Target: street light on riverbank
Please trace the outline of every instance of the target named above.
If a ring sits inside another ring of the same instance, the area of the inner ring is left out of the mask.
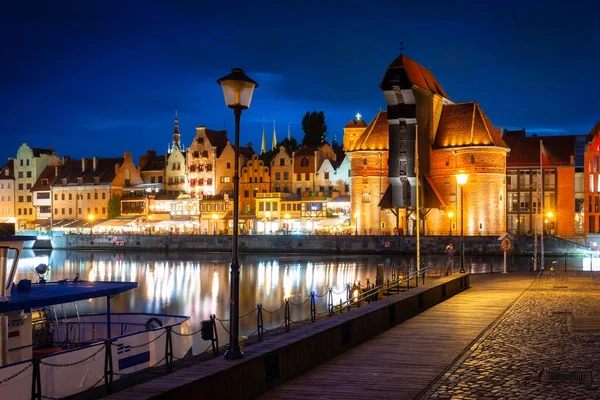
[[[216,81],[221,85],[227,107],[234,110],[235,120],[235,144],[233,208],[233,224],[231,274],[230,304],[230,330],[229,334],[230,338],[229,345],[225,353],[225,358],[230,359],[238,359],[243,357],[243,353],[239,345],[239,281],[240,269],[238,257],[239,205],[239,157],[240,149],[239,128],[242,109],[249,109],[254,89],[259,85],[246,75],[242,69],[234,68],[231,73]]]
[[[461,256],[460,273],[465,273],[464,258],[465,260],[464,243],[464,229],[463,231],[464,226],[463,222],[464,218],[463,210],[464,194],[464,190],[463,186],[467,183],[468,179],[468,174],[461,170],[459,174],[456,175],[456,179],[460,189],[460,228],[461,236],[460,240],[461,246]]]

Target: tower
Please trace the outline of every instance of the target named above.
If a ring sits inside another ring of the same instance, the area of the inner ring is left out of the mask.
[[[264,121],[265,123],[265,119],[263,116],[263,122],[262,135],[261,150],[260,154],[264,154],[266,151],[266,139]]]
[[[177,148],[181,150],[181,145],[180,134],[178,124],[178,113],[176,109],[175,114],[174,129],[173,134],[172,147],[171,151],[175,148]]]
[[[276,124],[275,119],[274,117],[273,124],[273,131],[272,144],[272,148],[270,149],[275,149],[277,145],[276,130]]]

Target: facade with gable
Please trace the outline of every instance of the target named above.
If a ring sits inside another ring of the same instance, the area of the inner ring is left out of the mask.
[[[200,195],[213,195],[218,194],[216,173],[218,160],[228,143],[226,131],[216,131],[208,129],[204,126],[196,127],[196,134],[192,143],[187,149],[186,160],[187,171],[188,193],[191,197],[196,197]]]
[[[271,173],[272,191],[278,193],[293,193],[293,157],[290,151],[284,146],[280,146],[279,151],[273,158],[271,161]]]
[[[600,121],[592,129],[588,136],[586,149],[584,153],[584,203],[583,212],[587,214],[584,220],[584,229],[586,234],[600,233],[600,140]]]
[[[47,149],[33,148],[24,143],[18,150],[14,163],[15,183],[16,187],[15,194],[16,199],[15,204],[17,224],[17,229],[33,228],[33,223],[36,219],[35,210],[32,199],[31,189],[45,168],[49,165],[54,166],[59,164],[59,158],[55,151],[51,148]]]
[[[0,171],[0,222],[6,223],[15,221],[15,188],[14,165],[14,159],[10,159]]]
[[[266,193],[270,192],[271,182],[270,170],[269,166],[264,165],[264,161],[255,153],[250,160],[241,168],[239,187],[240,192],[239,205],[240,220],[251,220],[256,214],[256,206],[255,201],[259,193]],[[251,230],[255,229],[254,225],[250,221],[246,229]]]
[[[47,166],[41,174],[31,190],[33,205],[36,210],[36,216],[35,227],[47,228],[51,228],[52,220],[52,206],[51,187],[50,185],[58,172],[59,166]]]

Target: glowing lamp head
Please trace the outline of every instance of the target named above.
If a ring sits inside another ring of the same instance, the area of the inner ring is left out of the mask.
[[[358,219],[360,217],[360,213],[358,212],[357,211],[354,215],[354,218]]]
[[[546,215],[547,218],[552,218],[554,216],[552,211],[548,211]]]
[[[452,219],[454,216],[454,215],[453,211],[449,211],[447,214],[448,218]]]
[[[231,73],[217,80],[217,82],[221,85],[227,107],[232,108],[238,108],[245,109],[249,108],[254,90],[259,85],[246,75],[242,69],[234,68]]]
[[[93,214],[89,214],[91,215],[88,215],[88,220],[90,221],[94,221],[95,217]]]
[[[267,211],[265,214],[267,218],[270,218],[271,215],[270,211]]]
[[[290,218],[290,214],[286,213],[284,216],[285,219],[289,219]]]
[[[218,215],[216,214],[212,214],[212,218],[215,220],[219,219],[218,218]]]
[[[462,170],[457,174],[455,175],[456,177],[457,183],[460,185],[464,185],[467,183],[469,175]]]

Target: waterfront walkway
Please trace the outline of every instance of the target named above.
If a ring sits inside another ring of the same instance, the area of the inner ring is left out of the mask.
[[[361,399],[370,398],[411,399],[415,398],[458,399],[506,398],[527,399],[600,398],[600,292],[600,276],[589,272],[546,272],[536,277],[533,273],[516,273],[472,276],[470,289],[449,299],[261,396],[260,399],[303,399],[308,398],[331,399]]]

